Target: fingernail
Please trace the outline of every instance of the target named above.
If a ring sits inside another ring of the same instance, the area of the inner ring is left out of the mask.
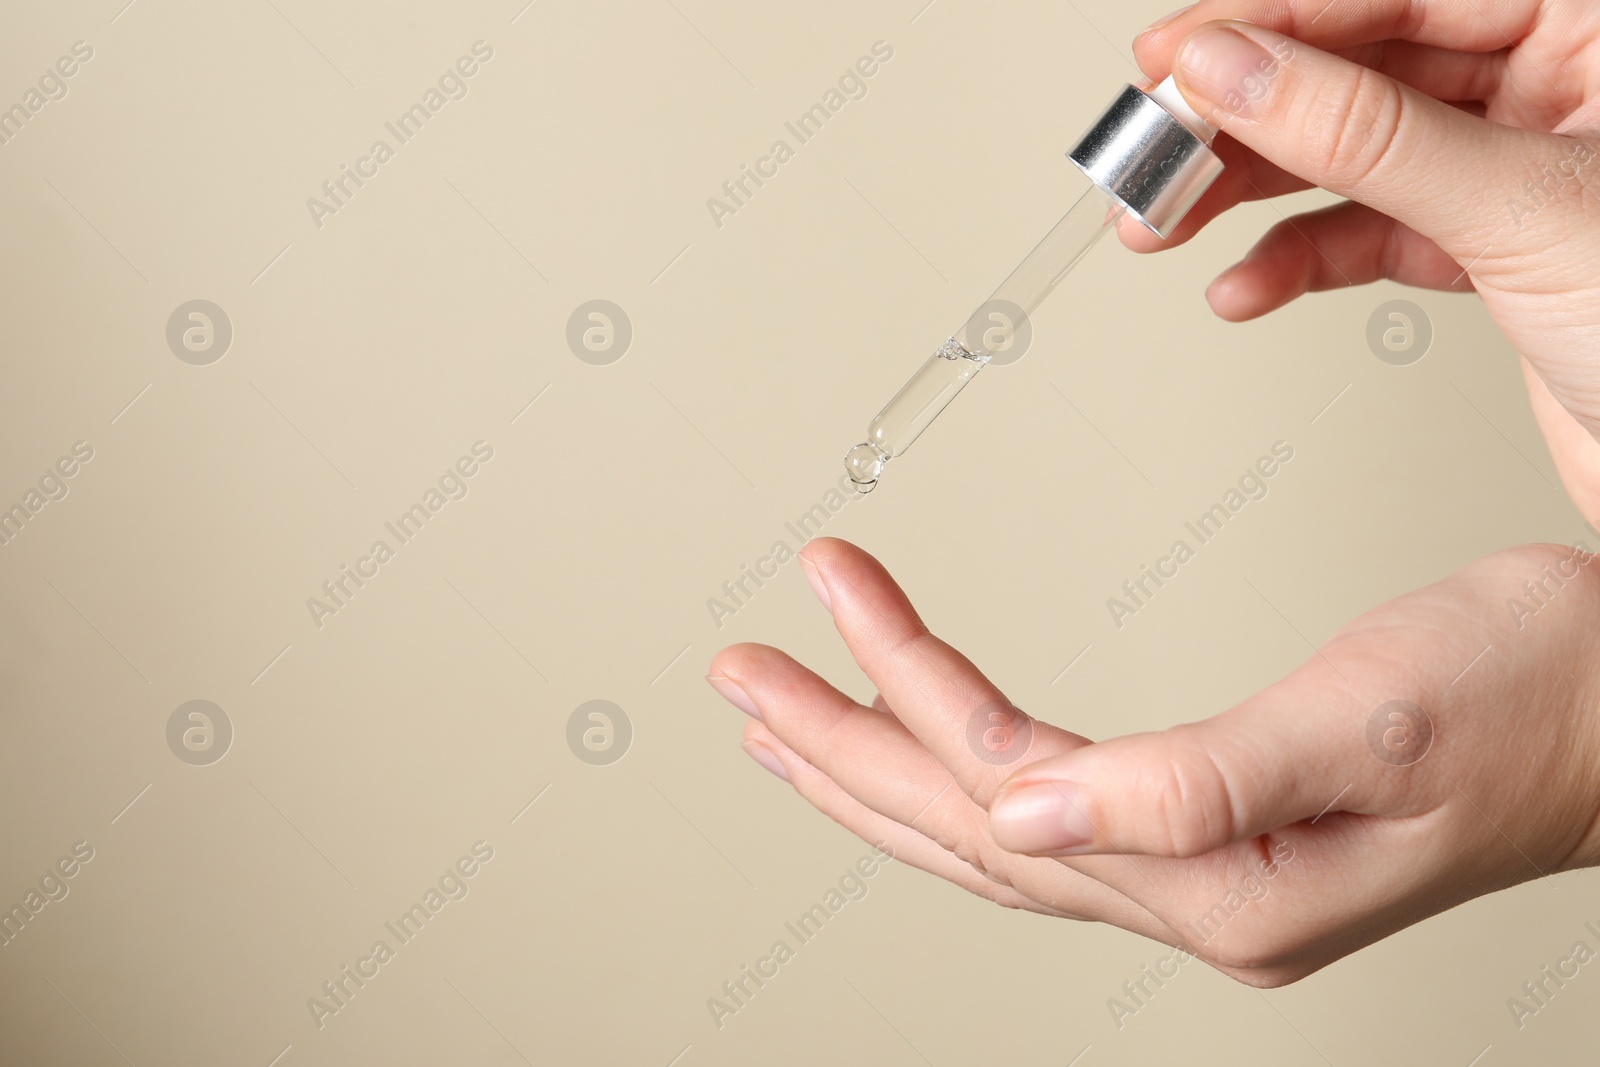
[[[708,674],[707,681],[723,698],[740,710],[760,721],[762,717],[757,707],[745,691],[733,681],[725,677]]]
[[[1230,114],[1248,118],[1265,94],[1280,61],[1254,40],[1234,30],[1220,26],[1208,26],[1196,31],[1185,40],[1176,59],[1175,74],[1181,86]]]
[[[1195,4],[1189,4],[1155,21],[1139,34],[1141,38],[1166,26],[1194,8]]]
[[[990,807],[990,824],[992,836],[1001,847],[1009,851],[1028,854],[1057,853],[1086,846],[1093,842],[1093,828],[1087,815],[1086,799],[1078,788],[1070,783],[1045,782],[1020,786],[1004,792]]]
[[[743,742],[742,747],[756,762],[785,782],[791,781],[781,762],[771,750],[756,742]]]
[[[817,566],[807,557],[802,554],[800,557],[806,577],[814,592],[825,608],[831,613],[831,596]]]

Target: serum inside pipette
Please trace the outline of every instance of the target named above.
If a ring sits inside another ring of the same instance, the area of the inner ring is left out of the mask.
[[[907,450],[934,419],[995,355],[1007,349],[1027,318],[1116,221],[1124,209],[1092,186],[1009,276],[971,319],[922,365],[869,425],[868,440],[852,448],[845,457],[845,470],[859,493],[871,492],[889,461]],[[988,310],[1000,307],[1008,309],[1006,314],[990,315]]]
[[[875,486],[889,460],[904,450],[988,361],[991,356],[974,354],[953,337],[921,366],[869,426],[868,440],[851,449],[845,460],[847,473],[859,493],[869,493]]]
[[[1010,350],[1011,359],[1020,358],[1031,332],[1030,315],[1124,212],[1163,239],[1167,239],[1225,168],[1211,147],[1218,129],[1192,109],[1171,77],[1147,90],[1128,84],[1067,156],[1093,184],[969,321],[915,374],[870,424],[866,441],[847,452],[845,468],[860,493],[872,490],[888,462],[904,452],[978,371],[1000,353]]]

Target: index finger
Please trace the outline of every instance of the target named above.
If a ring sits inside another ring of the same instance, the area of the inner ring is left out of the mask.
[[[1027,754],[1038,732],[1047,732],[1052,743],[1070,748],[1089,743],[1086,739],[1033,720],[1017,709],[967,657],[931,633],[900,588],[877,560],[855,546],[833,538],[817,538],[806,547],[801,556],[827,590],[830,614],[856,662],[877,687],[902,724],[947,769],[963,791],[984,808],[1000,782]],[[1007,744],[996,750],[985,745],[994,730],[1005,733]]]

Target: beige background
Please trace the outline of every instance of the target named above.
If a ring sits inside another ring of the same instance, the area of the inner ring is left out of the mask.
[[[4,603],[0,898],[8,908],[80,839],[96,856],[0,955],[0,1036],[7,1063],[119,1064],[1030,1063],[1392,1064],[1559,1063],[1590,1047],[1600,978],[1585,975],[1518,1033],[1504,1003],[1600,916],[1589,874],[1520,888],[1431,920],[1291,988],[1262,995],[1192,965],[1119,1031],[1105,1002],[1166,949],[1120,931],[1002,912],[909,868],[892,866],[719,1032],[705,1004],[866,851],[739,752],[740,717],[703,684],[708,658],[731,640],[770,641],[870,696],[794,566],[718,630],[705,603],[823,495],[872,414],[1083,188],[1061,153],[1132,71],[1126,46],[1157,5],[936,2],[758,5],[698,0],[326,4],[300,0],[110,0],[64,5],[10,2],[0,28],[0,100],[9,105],[79,39],[95,56],[0,154],[6,213],[0,500],[9,507],[78,439],[96,455],[0,555]],[[1316,297],[1247,327],[1213,320],[1203,285],[1278,216],[1316,197],[1240,210],[1183,251],[1146,260],[1109,246],[1040,313],[1028,358],[984,375],[871,496],[828,524],[887,562],[931,621],[1033,713],[1096,737],[1210,715],[1287,671],[1353,614],[1504,545],[1584,537],[1526,412],[1512,353],[1474,300],[1379,287]],[[1104,602],[1280,438],[1297,451],[1270,491],[1120,632]],[[869,87],[719,231],[704,203],[880,39],[896,50]],[[496,450],[469,488],[319,630],[305,604],[478,439]],[[496,850],[469,887],[319,1031],[305,1003],[480,839]],[[320,231],[304,204],[480,39],[494,59]],[[1368,351],[1365,324],[1381,302],[1405,295],[1427,310],[1437,338],[1420,364],[1393,368]],[[620,362],[591,367],[566,348],[567,317],[593,297],[625,307],[636,337]],[[219,363],[192,367],[167,350],[167,317],[196,297],[225,308],[236,337]],[[167,748],[167,718],[189,699],[216,701],[237,732],[221,762],[191,767]],[[621,762],[589,767],[567,748],[567,717],[591,698],[622,706],[635,734]]]

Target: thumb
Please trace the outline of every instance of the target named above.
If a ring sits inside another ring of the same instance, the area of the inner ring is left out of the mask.
[[[1244,22],[1228,21],[1202,24],[1179,45],[1174,72],[1178,87],[1197,112],[1265,159],[1296,176],[1393,217],[1437,243],[1457,259],[1476,257],[1506,221],[1507,189],[1521,183],[1493,180],[1506,163],[1548,156],[1558,138],[1489,122],[1417,91],[1375,71],[1280,34]]]
[[[1176,857],[1195,856],[1300,820],[1315,818],[1337,801],[1343,811],[1363,801],[1361,741],[1356,730],[1324,730],[1314,719],[1267,692],[1215,718],[1154,733],[1132,735],[1090,745],[1026,766],[1003,784],[990,806],[990,829],[995,842],[1008,851],[1031,854],[1066,855],[1119,852]]]

